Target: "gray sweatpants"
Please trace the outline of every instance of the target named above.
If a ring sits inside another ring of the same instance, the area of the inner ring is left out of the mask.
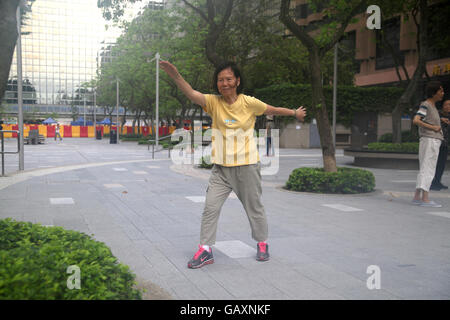
[[[220,212],[224,202],[233,190],[243,205],[250,223],[252,232],[252,236],[257,242],[266,241],[268,236],[268,228],[266,216],[261,200],[261,196],[262,192],[261,183],[260,163],[233,167],[226,167],[215,164],[212,170],[211,176],[209,180],[204,210],[201,224],[200,245],[214,245],[216,240],[216,233]]]

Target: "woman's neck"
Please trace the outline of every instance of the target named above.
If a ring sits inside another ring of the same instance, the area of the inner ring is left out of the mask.
[[[238,98],[238,94],[234,94],[232,95],[222,96],[225,101],[229,104],[231,105],[232,104],[236,102]]]

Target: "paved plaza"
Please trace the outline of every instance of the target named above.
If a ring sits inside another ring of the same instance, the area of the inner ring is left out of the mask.
[[[233,193],[225,203],[219,222],[216,244],[213,248],[215,263],[196,270],[187,269],[187,262],[197,250],[201,217],[209,174],[209,170],[175,163],[168,157],[168,151],[157,152],[154,160],[147,147],[130,141],[111,145],[107,139],[72,138],[59,141],[48,139],[44,145],[25,145],[25,171],[18,173],[18,155],[5,155],[6,177],[0,177],[0,218],[9,218],[85,232],[108,245],[115,256],[136,274],[139,287],[147,288],[146,299],[265,299],[450,299],[450,194],[448,190],[432,192],[430,198],[442,204],[442,208],[422,208],[410,204],[415,186],[416,170],[369,169],[376,176],[376,191],[369,194],[351,195],[326,195],[285,191],[282,187],[293,169],[306,166],[322,166],[321,149],[280,149],[279,170],[274,175],[263,175],[263,199],[269,223],[270,262],[255,261],[256,244],[251,235],[249,223],[241,204]],[[353,160],[338,149],[336,158],[339,166],[351,165]],[[13,150],[17,147],[14,139],[8,139],[6,149]],[[450,185],[450,174],[445,172],[442,182]]]

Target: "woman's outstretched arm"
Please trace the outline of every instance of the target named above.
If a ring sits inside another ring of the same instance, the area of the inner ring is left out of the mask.
[[[198,91],[194,90],[188,82],[184,80],[184,79],[178,71],[174,65],[167,61],[160,61],[160,67],[167,73],[169,77],[173,79],[178,88],[182,91],[187,98],[194,103],[201,106],[206,106],[206,100],[203,94]]]
[[[302,106],[297,109],[291,109],[279,107],[275,107],[268,105],[267,104],[267,108],[264,114],[267,115],[291,116],[295,116],[298,121],[304,121],[304,119],[306,115],[306,109]]]

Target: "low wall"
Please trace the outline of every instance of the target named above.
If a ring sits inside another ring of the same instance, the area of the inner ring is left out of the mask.
[[[344,149],[344,155],[354,157],[353,165],[361,167],[375,168],[407,170],[419,170],[419,165],[418,154],[414,153],[404,153],[384,152],[364,150],[360,150]],[[450,159],[447,159],[446,170],[450,170]]]

